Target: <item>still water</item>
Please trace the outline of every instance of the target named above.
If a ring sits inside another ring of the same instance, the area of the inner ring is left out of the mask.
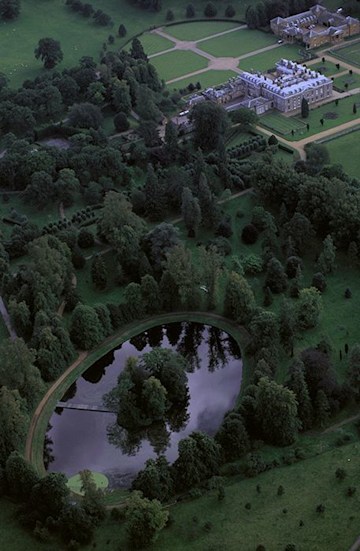
[[[221,424],[224,414],[234,406],[240,388],[242,371],[241,353],[234,339],[223,331],[212,326],[189,322],[167,324],[152,328],[124,343],[93,364],[69,389],[62,399],[73,404],[102,406],[102,397],[116,385],[118,376],[130,356],[140,356],[156,347],[169,348],[186,356],[191,367],[188,373],[189,402],[187,410],[187,420],[178,432],[172,431],[165,425],[146,431],[135,448],[125,444],[114,413],[108,413],[57,408],[50,419],[51,428],[46,435],[50,441],[47,447],[52,457],[48,470],[64,472],[69,477],[85,468],[106,474],[112,487],[128,487],[138,471],[142,469],[147,459],[156,457],[158,453],[164,453],[171,463],[176,459],[178,442],[195,430],[213,435]]]

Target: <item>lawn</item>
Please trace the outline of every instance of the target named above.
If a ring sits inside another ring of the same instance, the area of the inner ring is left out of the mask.
[[[154,65],[158,72],[160,77],[166,81],[168,81],[189,73],[208,67],[208,60],[190,51],[174,51],[163,55],[157,56],[150,61]]]
[[[163,29],[163,31],[179,40],[186,41],[196,41],[233,28],[240,26],[240,23],[230,22],[220,22],[215,21],[193,22],[186,23],[172,26]]]
[[[248,53],[277,43],[276,37],[272,34],[255,30],[243,29],[217,38],[210,39],[199,44],[199,48],[208,53],[217,57],[238,57]]]
[[[310,110],[308,119],[301,119],[300,116],[286,117],[280,113],[274,112],[265,114],[260,120],[260,124],[267,128],[269,128],[275,132],[286,136],[286,140],[294,141],[299,140],[300,136],[304,137],[313,135],[338,126],[347,122],[359,119],[359,114],[353,114],[353,106],[355,102],[360,110],[360,94],[356,94],[339,100],[338,105],[336,105],[334,100],[319,107]],[[310,127],[308,132],[306,128],[306,122]],[[322,118],[324,122],[323,126],[320,122]],[[294,136],[290,135],[293,128]]]
[[[348,63],[358,66],[360,66],[360,42],[348,45],[339,49],[329,50],[329,53],[333,56]]]
[[[358,154],[360,145],[360,128],[355,131],[332,139],[323,143],[326,147],[330,155],[331,163],[338,163],[342,164],[345,170],[350,176],[359,178],[360,174],[360,158]]]
[[[239,68],[245,71],[266,71],[275,67],[276,62],[280,60],[281,58],[290,59],[294,61],[303,61],[303,59],[299,52],[299,46],[288,44],[290,45],[284,45],[269,51],[242,59],[239,63]]]
[[[174,42],[171,41],[161,36],[154,33],[144,33],[139,39],[143,46],[144,50],[148,56],[164,51],[171,48],[175,46]],[[130,43],[127,47],[127,49],[130,49]]]
[[[187,87],[191,83],[195,83],[200,82],[202,90],[203,89],[211,86],[215,86],[223,83],[229,80],[229,78],[237,76],[237,73],[230,70],[210,70],[200,74],[197,76],[189,77],[179,80],[168,86],[171,89],[181,89]]]
[[[331,76],[343,71],[344,69],[345,68],[341,66],[341,64],[339,69],[337,69],[336,64],[326,60],[323,64],[323,62],[317,62],[314,64],[308,64],[308,68],[312,70],[315,70],[325,75],[326,76]]]
[[[335,78],[333,82],[334,88],[335,88],[340,91],[343,92],[357,88],[360,88],[360,75],[355,73],[351,74],[353,75],[347,74]]]
[[[9,215],[12,207],[20,214],[26,215],[31,222],[36,224],[41,227],[50,222],[54,222],[58,221],[60,217],[59,215],[58,206],[56,203],[48,206],[44,209],[40,211],[32,206],[23,202],[18,195],[9,194],[7,197],[10,199],[6,202],[4,202],[4,195],[7,195],[2,193],[0,203],[0,230],[5,236],[9,236],[15,226],[14,225],[3,222],[3,217]]]
[[[306,131],[306,124],[296,118],[292,117],[286,117],[278,112],[274,111],[266,114],[260,118],[260,123],[261,125],[279,134],[284,135],[288,138],[288,136],[293,129],[295,133],[299,132]]]

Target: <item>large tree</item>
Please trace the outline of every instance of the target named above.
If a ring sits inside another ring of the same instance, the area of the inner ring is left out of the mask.
[[[224,108],[220,105],[210,102],[204,102],[195,105],[192,109],[190,115],[190,121],[192,122],[194,129],[194,144],[196,148],[200,147],[204,151],[208,152],[209,151],[218,149],[223,142],[224,136],[229,124],[227,114]]]
[[[57,64],[63,60],[63,51],[62,53],[60,42],[48,37],[40,39],[37,47],[34,52],[36,59],[41,59],[44,64],[44,68],[49,69],[54,68]]]
[[[76,346],[83,350],[89,350],[98,344],[104,338],[103,330],[99,319],[95,309],[90,306],[80,304],[76,306],[73,312],[71,320],[70,335],[72,340]]]
[[[290,445],[295,440],[300,424],[297,414],[297,402],[294,393],[288,389],[267,378],[262,378],[259,382],[256,397],[256,417],[262,433],[263,439],[267,442],[277,445],[284,446]]]
[[[183,219],[188,232],[188,237],[195,237],[199,227],[201,220],[201,211],[198,199],[194,197],[191,191],[188,187],[184,187],[182,195],[182,203],[181,210]]]
[[[101,126],[103,119],[102,113],[98,106],[91,104],[93,103],[85,102],[83,103],[75,104],[70,108],[68,116],[68,120],[69,124],[76,127],[85,128],[92,128],[97,129]]]
[[[11,452],[22,450],[25,442],[29,419],[24,412],[25,408],[24,401],[17,390],[9,390],[5,385],[0,390],[0,424],[1,428],[0,435],[0,465],[4,465]]]
[[[20,0],[0,0],[0,17],[5,20],[11,20],[15,19],[19,16],[20,12]]]
[[[255,307],[255,300],[253,292],[250,286],[244,277],[235,272],[230,272],[225,290],[224,307],[224,315],[241,323],[246,323],[251,316]]]
[[[132,489],[141,491],[146,498],[159,500],[161,502],[168,500],[171,496],[173,492],[173,482],[170,470],[170,467],[168,462],[164,456],[159,456],[156,460],[152,459],[147,460],[144,469],[140,471],[132,484]]]
[[[126,527],[130,545],[132,549],[139,549],[153,543],[157,538],[161,530],[165,527],[169,513],[163,509],[161,503],[157,500],[151,500],[142,497],[141,492],[135,491],[131,493],[130,497],[127,501],[126,512]]]

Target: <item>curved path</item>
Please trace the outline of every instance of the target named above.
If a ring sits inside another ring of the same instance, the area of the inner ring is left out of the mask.
[[[227,331],[239,331],[240,326],[235,322],[218,314],[200,311],[184,311],[154,316],[141,320],[137,320],[123,327],[119,332],[105,340],[100,345],[90,352],[86,351],[79,351],[78,357],[50,387],[36,408],[31,420],[27,436],[25,448],[25,459],[34,465],[34,439],[42,437],[40,425],[44,411],[49,404],[54,399],[54,395],[60,388],[78,369],[82,362],[92,354],[94,354],[94,362],[97,360],[96,351],[100,357],[107,352],[103,348],[106,343],[110,350],[116,346],[140,332],[144,331],[142,325],[150,327],[161,324],[179,321],[201,321],[195,318],[201,318],[203,323],[207,323],[221,326],[225,326]],[[78,377],[83,372],[79,369]],[[57,401],[57,397],[54,404],[54,408]]]

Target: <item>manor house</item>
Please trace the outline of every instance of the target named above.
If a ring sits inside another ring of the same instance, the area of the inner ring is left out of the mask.
[[[273,33],[288,43],[301,43],[308,49],[315,48],[327,43],[336,44],[342,41],[346,38],[360,33],[360,21],[356,18],[341,15],[341,8],[335,13],[330,12],[327,8],[317,4],[311,7],[308,11],[296,14],[287,18],[277,17],[270,21],[270,26]]]
[[[226,110],[230,110],[242,107],[250,108],[260,115],[271,109],[276,109],[282,112],[292,112],[300,109],[302,98],[306,98],[310,106],[332,96],[333,81],[318,72],[290,60],[282,59],[276,63],[276,71],[264,74],[259,72],[255,73],[243,72],[222,86],[215,88],[209,88],[200,93],[189,97],[188,105],[191,106],[200,101],[208,100],[223,104]]]

